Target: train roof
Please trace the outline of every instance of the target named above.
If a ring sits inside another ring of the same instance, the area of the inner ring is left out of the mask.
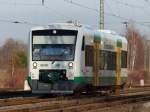
[[[101,38],[111,38],[115,40],[117,39],[118,40],[122,40],[123,43],[127,43],[127,41],[126,37],[123,36],[111,30],[96,30],[96,32],[98,32]]]
[[[58,28],[58,29],[62,27],[62,26],[65,27],[71,27],[69,28],[73,27],[71,28],[78,27],[82,27],[82,25],[77,23],[51,23],[53,24],[42,26],[38,26],[31,28],[31,31],[38,30],[50,29],[54,28]]]
[[[101,36],[99,37],[105,38],[120,39],[123,41],[121,42],[127,43],[127,42],[126,38],[122,36],[111,30],[95,30],[92,28],[86,25],[82,25],[77,23],[51,23],[53,24],[42,26],[37,26],[32,28],[31,31],[39,30],[52,29],[53,28],[57,29],[61,28],[59,29],[63,28],[67,28],[68,30],[68,28],[73,29],[75,28],[76,29],[80,27],[83,27],[85,30],[83,31],[86,31],[87,29],[88,33],[90,29],[90,33],[91,32],[99,33],[97,34]]]

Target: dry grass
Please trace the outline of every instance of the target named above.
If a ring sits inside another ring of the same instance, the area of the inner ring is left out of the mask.
[[[8,89],[6,88],[13,89],[23,89],[24,85],[24,82],[26,74],[26,70],[24,69],[15,70],[13,77],[12,75],[8,70],[4,69],[0,69],[0,77],[1,75],[0,82],[0,89],[5,89],[3,88]]]
[[[147,107],[142,104],[137,104],[139,103],[135,104],[129,104],[131,105],[127,104],[121,105],[110,107],[109,107],[102,109],[90,111],[88,112],[150,112],[150,106],[147,106]]]
[[[150,84],[150,77],[147,70],[137,70],[135,71],[129,71],[128,74],[128,82],[133,84],[134,85],[135,84],[136,85],[140,83],[140,80],[144,80],[145,84]]]

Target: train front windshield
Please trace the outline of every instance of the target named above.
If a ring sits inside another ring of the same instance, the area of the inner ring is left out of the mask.
[[[35,61],[72,61],[74,60],[75,48],[76,43],[77,31],[67,30],[41,30],[39,31],[33,31],[32,34],[32,60]]]

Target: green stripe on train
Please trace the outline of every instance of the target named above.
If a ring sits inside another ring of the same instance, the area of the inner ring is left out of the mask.
[[[95,32],[94,35],[94,42],[96,43],[100,43],[101,41],[100,33],[99,32]]]
[[[117,84],[116,83],[116,77],[112,77],[114,76],[110,77],[100,77],[100,84],[104,85],[108,85],[106,84],[111,85]],[[93,84],[94,82],[94,77],[75,77],[74,80],[75,83],[88,83]],[[123,83],[127,81],[127,77],[121,77],[121,82]]]
[[[30,86],[31,88],[32,82],[31,76],[28,76],[27,79],[28,83]]]
[[[119,39],[117,41],[117,47],[122,48],[122,41],[123,40]]]

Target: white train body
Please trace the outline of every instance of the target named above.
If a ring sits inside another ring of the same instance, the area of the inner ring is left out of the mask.
[[[100,60],[99,79],[100,79],[99,83],[99,87],[106,87],[115,86],[117,81],[116,80],[116,53],[120,43],[122,53],[122,57],[121,62],[125,65],[122,65],[121,70],[121,81],[120,85],[127,82],[127,40],[123,37],[109,31],[104,30],[102,31],[95,30],[81,26],[68,23],[63,24],[53,24],[48,26],[42,27],[36,27],[31,30],[29,41],[29,69],[28,82],[31,88],[33,93],[71,93],[78,88],[84,85],[94,85],[94,75],[93,71],[94,61],[93,63],[94,57],[94,50],[93,45],[97,39],[100,43]]]

